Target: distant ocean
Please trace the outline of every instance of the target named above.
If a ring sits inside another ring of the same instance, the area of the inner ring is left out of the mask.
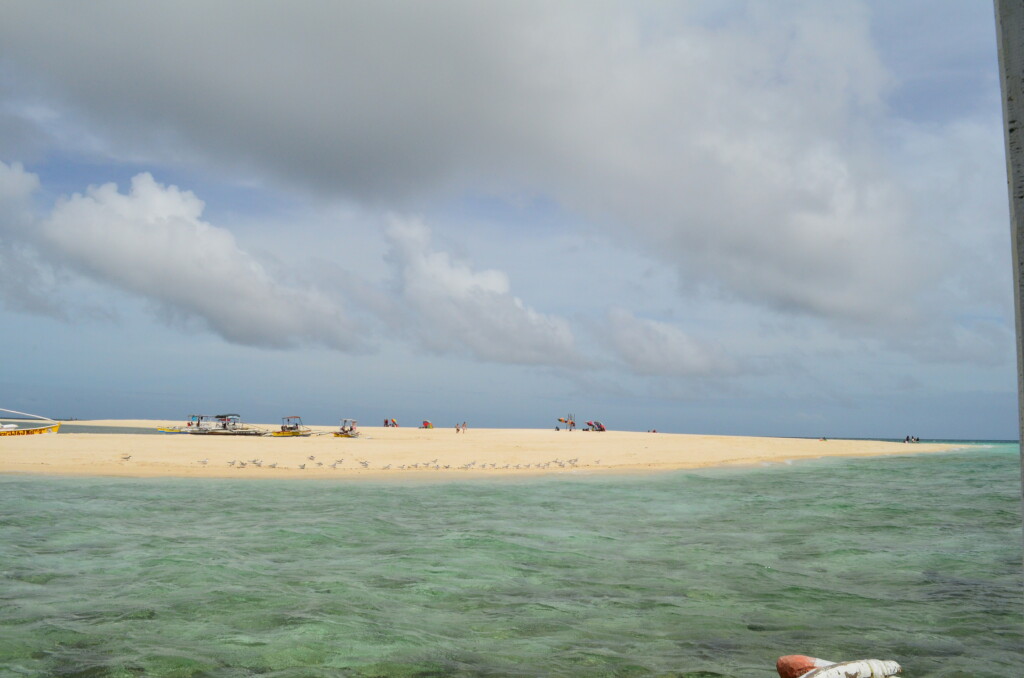
[[[0,676],[217,676],[656,676],[771,678],[776,657],[797,652],[837,660],[873,657],[900,661],[907,678],[1018,678],[1024,674],[1020,470],[1017,444],[977,444],[956,453],[803,462],[790,465],[623,476],[589,475],[438,481],[285,481],[59,478],[0,475]]]

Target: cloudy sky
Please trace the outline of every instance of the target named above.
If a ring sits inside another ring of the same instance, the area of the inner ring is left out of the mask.
[[[249,421],[273,422],[294,413],[317,425],[352,416],[369,425],[391,416],[406,424],[549,427],[568,412],[621,429],[806,436],[1017,438],[1009,225],[994,22],[990,2],[527,2],[441,2],[187,2],[3,3],[0,15],[0,406],[58,417],[183,418],[195,412],[236,411]]]

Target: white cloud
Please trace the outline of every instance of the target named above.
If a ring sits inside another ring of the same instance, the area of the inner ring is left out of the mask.
[[[981,74],[994,52],[966,34],[992,33],[990,6],[979,12],[946,3],[926,19],[939,30],[917,31],[906,48],[906,21],[920,12],[855,0],[845,3],[600,3],[397,3],[202,6],[202,32],[181,4],[73,6],[58,14],[30,2],[7,7],[0,28],[0,106],[0,153],[35,129],[33,149],[50,142],[61,153],[98,163],[123,160],[237,182],[240,176],[276,195],[292,190],[353,205],[369,218],[331,227],[337,239],[358,229],[358,271],[316,272],[318,287],[270,272],[273,256],[257,257],[228,232],[201,221],[202,205],[190,194],[160,187],[151,196],[97,188],[51,219],[46,232],[75,269],[157,302],[174,315],[200,319],[233,341],[273,345],[312,341],[343,347],[355,339],[332,295],[340,293],[434,351],[517,364],[572,364],[581,352],[567,319],[545,314],[546,290],[572,288],[580,316],[598,317],[612,303],[633,311],[611,311],[603,338],[638,374],[726,375],[735,365],[679,327],[642,318],[672,318],[680,308],[704,308],[701,336],[717,336],[746,367],[768,348],[745,341],[763,325],[777,327],[766,362],[802,365],[812,331],[823,354],[837,350],[837,361],[822,358],[814,369],[824,379],[838,360],[866,364],[996,360],[1009,330],[1009,271],[999,110],[972,119],[999,91]],[[401,222],[387,235],[397,282],[393,298],[382,297],[379,224],[385,213],[422,213],[441,243],[455,241],[452,213],[473,224],[481,195],[495,211],[519,201],[543,206],[544,218],[527,224],[528,210],[507,209],[495,230],[522,255],[515,259],[496,246],[478,268],[434,247],[424,226]],[[547,230],[609,256],[529,257],[531,248],[553,249]],[[91,211],[115,224],[102,250],[69,224]],[[271,311],[263,318],[220,308],[204,295],[212,289]],[[29,276],[7,272],[7,282],[45,272],[32,257],[17,256]],[[901,88],[909,80],[926,85],[927,112],[913,105],[921,91]],[[314,248],[331,239],[295,223]],[[160,241],[167,259],[142,251],[143,243]],[[640,285],[641,260],[659,273]],[[987,15],[962,32],[948,30],[980,14]],[[185,240],[201,241],[208,252],[196,253]],[[732,324],[721,322],[729,314],[750,315]],[[891,60],[910,52],[902,71]],[[946,55],[954,32],[956,60]],[[153,279],[131,269],[139,261]]]
[[[28,198],[38,187],[38,179],[18,166],[0,165],[0,195],[6,216],[4,233],[17,235],[20,248],[46,262],[45,269],[100,283],[150,302],[163,320],[174,325],[199,323],[232,343],[272,347],[317,344],[340,350],[360,349],[367,343],[334,296],[328,297],[319,286],[295,284],[283,264],[272,269],[240,246],[231,232],[202,220],[205,205],[194,193],[158,183],[147,173],[136,175],[124,194],[111,182],[59,200],[45,220],[31,215]],[[433,352],[468,355],[480,360],[515,364],[563,366],[580,364],[568,321],[535,311],[511,293],[508,275],[496,270],[475,270],[432,248],[429,230],[418,221],[393,219],[385,237],[390,248],[387,259],[394,267],[397,296],[331,265],[332,277],[321,272],[319,277],[358,299],[364,310],[397,328]],[[8,248],[4,275],[24,274],[30,258],[14,259]],[[311,246],[309,253],[322,269],[329,254]],[[8,283],[5,294],[17,291]]]
[[[193,193],[157,183],[148,173],[134,176],[128,194],[119,193],[115,184],[102,185],[60,201],[40,227],[39,236],[45,248],[78,273],[156,303],[171,318],[197,319],[231,342],[258,346],[281,347],[310,342],[342,350],[356,347],[360,340],[337,304],[314,288],[298,287],[273,278],[266,268],[237,244],[231,233],[202,221],[203,203]]]
[[[23,166],[19,163],[7,164],[0,160],[0,203],[3,207],[3,230],[9,230],[12,226],[12,219],[24,220],[28,210],[28,199],[39,187],[39,180],[37,176],[24,170]]]
[[[456,353],[467,351],[478,359],[497,362],[536,365],[571,366],[579,363],[571,330],[564,319],[535,311],[511,294],[507,275],[497,270],[475,271],[466,264],[453,261],[449,254],[432,249],[429,229],[418,220],[395,220],[387,233],[392,249],[388,259],[395,268],[398,293],[403,305],[404,320],[415,336],[427,349],[440,353]]]
[[[679,328],[670,324],[653,320],[638,318],[628,311],[614,307],[608,314],[607,341],[617,356],[627,364],[633,372],[641,375],[664,377],[694,377],[725,376],[734,374],[737,368],[736,361],[718,349],[697,340]]]
[[[38,257],[36,252],[26,242],[34,222],[31,200],[39,185],[38,176],[27,172],[20,163],[7,164],[0,160],[0,301],[5,307],[24,312],[56,316],[62,315],[61,308],[53,297],[54,280],[52,271]]]
[[[668,6],[604,3],[598,12],[585,4],[451,3],[303,5],[283,11],[270,5],[202,7],[204,31],[198,31],[179,5],[88,7],[54,14],[30,4],[13,8],[0,30],[0,41],[11,72],[32,77],[59,92],[64,119],[38,125],[92,129],[115,155],[159,162],[199,162],[240,175],[256,174],[314,191],[404,210],[410,201],[451,191],[542,194],[675,268],[686,284],[703,284],[770,308],[835,320],[882,324],[910,314],[919,291],[935,282],[933,272],[897,258],[923,247],[901,189],[880,156],[885,147],[886,97],[894,84],[873,42],[867,4],[794,2],[785,11],[755,3]],[[105,31],[79,30],[90,22],[105,24]]]

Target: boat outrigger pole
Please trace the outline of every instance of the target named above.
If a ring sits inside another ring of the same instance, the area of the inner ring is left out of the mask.
[[[9,428],[6,426],[0,427],[0,436],[8,436],[25,435],[49,433],[57,433],[60,427],[60,423],[50,418],[42,416],[8,409],[4,408],[0,408],[0,412],[5,412],[17,415],[21,415],[46,422],[46,425],[29,428]]]
[[[0,408],[0,411],[20,415],[37,419],[50,422],[57,423],[56,421],[50,418],[39,415],[30,414],[30,413],[21,412],[3,408]]]

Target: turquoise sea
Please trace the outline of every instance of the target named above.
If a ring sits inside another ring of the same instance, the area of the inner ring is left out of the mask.
[[[1022,592],[1020,463],[1017,443],[978,445],[950,454],[814,461],[787,465],[626,476],[588,475],[441,481],[284,481],[64,478],[0,475],[0,676],[411,676],[603,676],[772,677],[777,656],[796,652],[837,660],[873,657],[900,661],[906,678],[1018,678],[1024,674],[1024,596]]]

